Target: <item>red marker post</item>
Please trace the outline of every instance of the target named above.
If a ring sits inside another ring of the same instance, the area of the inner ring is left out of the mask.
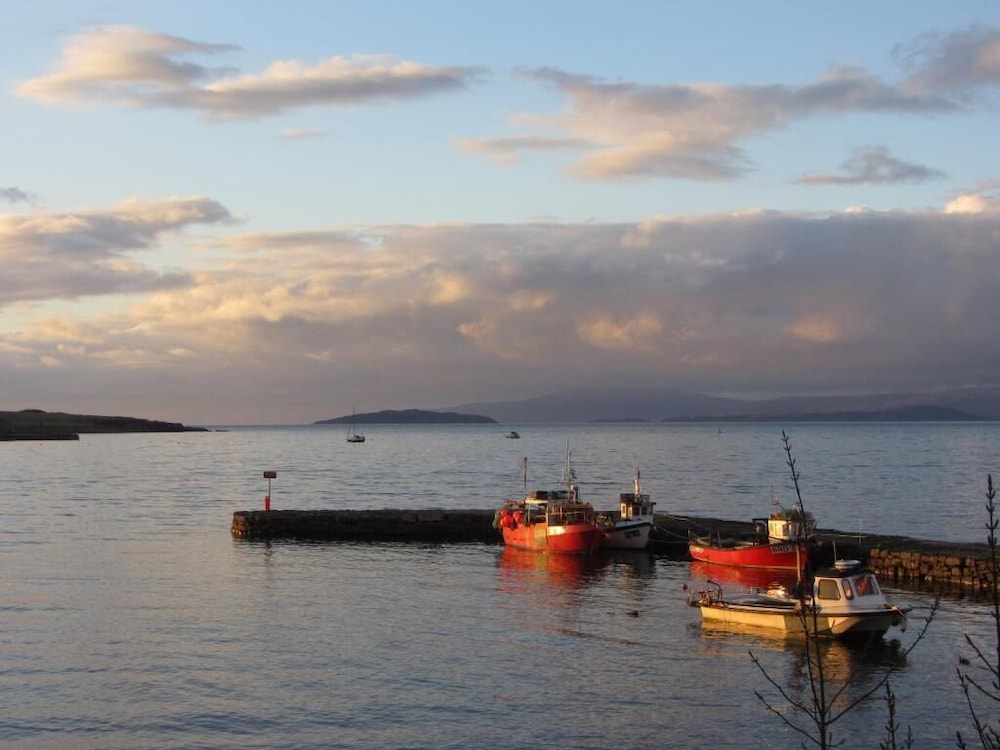
[[[268,479],[268,489],[264,499],[266,513],[270,511],[271,497],[271,481],[277,478],[277,471],[263,471],[263,478]]]

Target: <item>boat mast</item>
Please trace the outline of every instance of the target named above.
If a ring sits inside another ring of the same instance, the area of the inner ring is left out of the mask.
[[[571,452],[569,448],[569,441],[567,437],[567,444],[564,471],[564,480],[570,499],[574,502],[578,500],[578,489],[575,483],[575,474],[572,468],[571,461]]]

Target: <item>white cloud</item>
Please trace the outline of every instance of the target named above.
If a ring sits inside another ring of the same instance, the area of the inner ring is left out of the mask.
[[[184,271],[161,272],[143,265],[133,254],[152,248],[164,236],[196,224],[218,224],[232,221],[228,210],[218,202],[202,197],[191,197],[146,202],[132,199],[106,210],[63,213],[0,214],[0,258],[3,262],[5,283],[0,288],[0,307],[17,302],[54,299],[73,299],[95,295],[141,293],[188,284],[190,276]]]
[[[65,46],[62,57],[49,74],[22,82],[15,90],[20,96],[47,104],[108,104],[143,108],[162,107],[196,110],[212,118],[237,119],[270,116],[301,107],[350,105],[374,101],[391,101],[462,89],[477,81],[486,71],[473,67],[427,66],[386,55],[333,56],[310,66],[294,59],[274,61],[261,73],[240,73],[229,67],[210,68],[192,61],[192,57],[228,53],[238,49],[232,45],[205,43],[125,26],[93,28],[74,36]]]
[[[662,178],[726,181],[744,177],[757,167],[745,146],[750,139],[772,133],[811,118],[842,118],[856,114],[927,115],[967,112],[974,93],[992,90],[1000,80],[1000,30],[976,26],[950,35],[925,36],[896,51],[896,57],[906,65],[910,75],[900,82],[884,81],[856,66],[842,65],[804,85],[781,84],[735,85],[703,82],[652,84],[607,79],[549,68],[520,71],[523,77],[552,87],[566,98],[568,108],[558,115],[520,115],[515,122],[534,131],[506,138],[467,139],[457,142],[462,150],[484,154],[498,161],[511,162],[524,152],[582,149],[584,154],[573,165],[572,172],[582,179]],[[893,183],[941,178],[940,170],[894,159],[882,148],[859,150],[844,166],[844,175],[811,174],[799,181],[809,184]]]
[[[986,186],[980,190],[960,195],[949,202],[945,208],[945,212],[951,214],[974,214],[991,213],[996,214],[1000,213],[1000,188],[993,186]]]

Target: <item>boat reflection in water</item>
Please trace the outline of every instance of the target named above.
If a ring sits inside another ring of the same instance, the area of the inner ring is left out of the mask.
[[[690,574],[693,585],[700,587],[710,580],[725,584],[729,586],[736,586],[748,589],[766,589],[775,584],[791,587],[798,581],[798,573],[794,570],[748,568],[710,563],[693,559],[690,563]]]
[[[611,560],[603,555],[580,555],[550,554],[504,545],[499,556],[499,565],[502,577],[511,581],[543,578],[548,581],[570,588],[582,586],[602,577]]]

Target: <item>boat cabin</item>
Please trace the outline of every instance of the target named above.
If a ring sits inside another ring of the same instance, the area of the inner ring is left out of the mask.
[[[655,504],[651,499],[651,495],[642,493],[627,492],[620,494],[620,520],[631,520],[637,518],[648,517],[653,515],[653,508]]]
[[[820,570],[816,573],[813,593],[817,601],[821,603],[842,602],[850,603],[855,600],[862,605],[866,604],[873,605],[885,600],[875,575],[867,569],[857,560],[837,560],[833,568]]]
[[[754,518],[753,522],[757,533],[763,536],[765,528],[769,543],[777,543],[803,541],[811,540],[815,535],[816,521],[812,514],[807,512],[803,513],[797,509],[780,509],[770,514],[768,518]]]
[[[593,507],[590,503],[568,502],[549,507],[546,516],[549,527],[558,526],[566,526],[583,523],[592,523],[596,520]]]

